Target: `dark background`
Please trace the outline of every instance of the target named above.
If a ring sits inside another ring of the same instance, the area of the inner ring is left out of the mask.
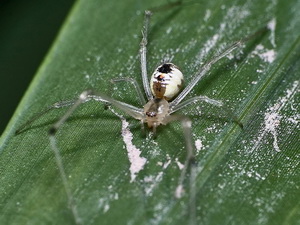
[[[0,133],[1,135],[13,114],[29,84],[59,31],[75,0],[11,0],[2,0],[0,3]]]

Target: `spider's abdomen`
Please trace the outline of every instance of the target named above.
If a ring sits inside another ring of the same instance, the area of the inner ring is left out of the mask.
[[[166,63],[159,66],[152,75],[151,78],[150,83],[152,94],[157,98],[163,98],[169,101],[170,100],[176,96],[180,91],[183,85],[183,75],[182,73],[177,66],[171,63]]]

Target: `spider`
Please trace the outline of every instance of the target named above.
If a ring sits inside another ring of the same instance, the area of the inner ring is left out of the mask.
[[[204,64],[193,77],[190,83],[183,89],[183,75],[178,66],[170,62],[166,62],[156,68],[152,75],[149,84],[147,72],[147,62],[146,58],[148,37],[148,33],[152,11],[146,10],[144,15],[144,19],[142,31],[142,38],[139,51],[140,57],[142,81],[146,99],[137,82],[131,78],[125,78],[113,79],[112,82],[128,82],[132,84],[136,91],[143,108],[139,108],[124,102],[119,101],[100,93],[90,90],[83,91],[80,95],[78,99],[74,100],[57,102],[47,108],[34,116],[17,130],[16,133],[20,133],[34,121],[52,109],[57,109],[65,107],[70,107],[68,111],[49,129],[49,137],[52,150],[54,151],[56,162],[58,166],[63,183],[74,218],[77,224],[81,223],[68,183],[65,171],[56,141],[55,134],[70,116],[80,105],[89,101],[93,100],[114,106],[135,119],[140,120],[142,125],[146,124],[155,133],[158,126],[167,124],[174,121],[180,121],[186,144],[187,156],[179,179],[179,183],[176,196],[179,197],[182,190],[182,185],[187,172],[187,168],[191,168],[190,173],[191,193],[190,202],[195,201],[195,190],[193,188],[195,176],[195,167],[196,163],[195,158],[191,132],[192,122],[188,116],[180,115],[174,113],[192,104],[200,102],[205,102],[222,109],[226,113],[229,118],[243,128],[242,124],[232,112],[220,101],[204,96],[197,96],[185,100],[185,98],[214,64],[250,39],[262,31],[259,31],[245,38],[238,40],[229,46],[223,51]]]

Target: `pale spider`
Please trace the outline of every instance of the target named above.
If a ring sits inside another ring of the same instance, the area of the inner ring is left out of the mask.
[[[67,178],[60,154],[56,142],[55,134],[61,126],[70,116],[78,106],[91,100],[93,100],[115,106],[137,120],[140,120],[142,124],[146,123],[152,130],[154,134],[158,125],[165,125],[173,121],[180,121],[181,123],[186,144],[187,154],[183,169],[180,176],[177,189],[182,190],[182,184],[187,172],[189,165],[191,169],[190,180],[191,189],[190,204],[195,204],[195,190],[193,188],[195,176],[195,171],[192,169],[195,168],[194,149],[192,140],[191,127],[192,122],[187,116],[179,115],[174,115],[175,112],[189,105],[199,102],[204,102],[221,108],[231,120],[235,122],[242,128],[242,124],[230,110],[220,101],[212,99],[206,96],[197,96],[183,101],[186,96],[208,71],[212,65],[241,45],[262,31],[261,30],[247,37],[237,41],[232,44],[219,54],[215,56],[200,68],[188,85],[181,91],[183,83],[183,75],[177,66],[170,62],[161,64],[153,73],[149,84],[147,73],[146,49],[149,24],[152,12],[146,9],[145,13],[142,32],[142,39],[140,43],[140,57],[143,87],[147,98],[147,102],[135,79],[129,78],[122,78],[111,80],[114,82],[126,81],[132,84],[137,92],[140,102],[144,107],[140,108],[114,99],[105,95],[91,90],[87,90],[81,93],[78,99],[74,100],[58,102],[54,104],[37,114],[19,128],[16,132],[17,134],[23,131],[34,121],[52,109],[56,109],[71,106],[69,110],[53,125],[49,131],[49,136],[52,150],[54,151],[56,160],[72,212],[76,223],[81,224],[79,215],[78,215],[68,183]],[[191,214],[195,214],[195,206],[192,206],[193,213]],[[181,194],[177,192],[177,198]]]

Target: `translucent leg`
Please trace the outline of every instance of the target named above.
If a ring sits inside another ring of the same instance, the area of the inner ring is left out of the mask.
[[[142,120],[143,116],[143,110],[122,102],[117,101],[104,95],[100,94],[96,95],[91,91],[84,91],[80,96],[78,100],[59,103],[53,105],[47,109],[38,114],[34,119],[25,124],[26,125],[32,123],[35,119],[40,117],[50,110],[54,108],[67,106],[72,105],[72,106],[61,118],[61,119],[56,122],[49,131],[49,138],[52,149],[55,155],[56,162],[59,169],[60,174],[68,200],[69,205],[70,207],[76,224],[81,224],[81,220],[78,214],[74,200],[71,190],[69,186],[67,176],[63,164],[59,149],[56,143],[55,133],[64,123],[77,108],[82,104],[90,100],[94,100],[112,104],[137,119]]]
[[[68,200],[68,204],[71,209],[74,219],[76,224],[82,224],[81,218],[79,217],[75,202],[68,183],[67,178],[60,153],[56,143],[56,139],[54,135],[50,135],[49,138],[51,147],[55,155],[56,163],[58,167],[60,174]]]
[[[209,98],[206,96],[196,96],[181,103],[177,105],[170,108],[170,114],[175,112],[191,104],[192,104],[196,103],[200,101],[205,102],[212,105],[219,107],[222,111],[223,113],[221,114],[224,114],[225,111],[225,115],[229,117],[229,119],[236,123],[242,128],[243,128],[243,125],[229,108],[227,107],[220,101]]]
[[[64,101],[55,103],[47,108],[36,114],[17,129],[15,133],[16,135],[23,132],[24,131],[28,128],[30,127],[30,126],[33,122],[41,117],[50,111],[54,109],[60,109],[58,108],[68,107],[74,104],[75,104],[76,100],[70,100],[68,101]]]
[[[113,83],[122,82],[124,82],[122,81],[131,83],[134,87],[134,88],[136,91],[139,98],[140,103],[143,107],[146,103],[146,101],[144,96],[140,88],[140,87],[135,79],[124,77],[125,78],[120,78],[112,79],[111,82]]]
[[[140,57],[141,65],[142,79],[145,92],[148,100],[152,99],[153,97],[149,84],[149,82],[147,74],[147,61],[146,57],[147,49],[147,39],[150,20],[152,14],[150,11],[146,10],[145,12],[143,29],[142,30],[142,37],[143,35],[140,45]]]
[[[191,82],[185,88],[170,104],[170,106],[175,106],[181,102],[185,97],[201,79],[206,73],[210,70],[211,66],[230,53],[235,49],[239,47],[249,40],[261,33],[267,30],[267,29],[268,28],[264,27],[263,28],[259,30],[253,34],[233,43],[233,44],[229,46],[222,52],[214,57],[209,61],[201,68],[199,70],[196,74]]]
[[[157,7],[145,11],[143,26],[142,33],[142,39],[140,43],[140,57],[141,65],[142,79],[145,92],[148,100],[151,100],[153,97],[149,84],[149,80],[147,74],[147,57],[146,59],[147,51],[148,36],[150,21],[151,17],[153,13],[154,12],[159,11],[163,11],[178,5],[182,4],[182,1],[175,1],[177,2],[170,3]]]
[[[180,198],[181,198],[182,195],[184,190],[183,185],[184,180],[187,176],[188,168],[190,168],[189,184],[189,215],[190,219],[189,224],[196,224],[196,188],[195,184],[196,180],[196,171],[197,167],[195,159],[191,128],[192,123],[190,119],[187,117],[179,115],[172,115],[167,117],[166,118],[164,122],[164,123],[168,123],[174,121],[180,121],[182,127],[186,145],[187,154],[183,169],[180,176],[179,180],[178,185],[175,192],[175,197]]]

